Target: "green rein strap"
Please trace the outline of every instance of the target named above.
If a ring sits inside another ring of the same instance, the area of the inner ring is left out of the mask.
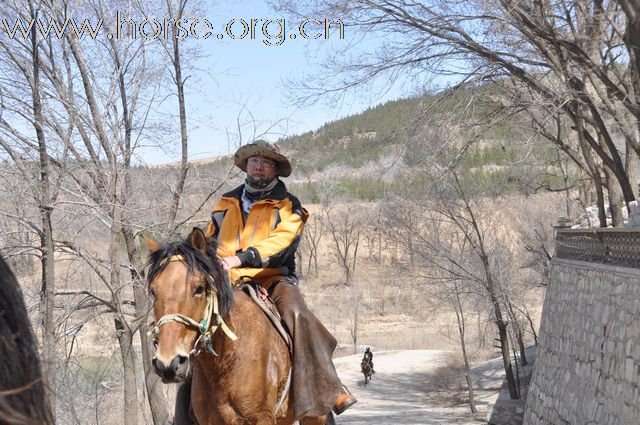
[[[157,336],[160,330],[160,326],[168,322],[173,321],[198,330],[200,335],[194,344],[194,351],[200,341],[204,339],[206,346],[209,346],[212,336],[219,327],[234,342],[238,337],[231,331],[219,313],[217,294],[215,290],[208,291],[207,297],[207,303],[205,309],[203,321],[198,322],[187,316],[177,313],[162,316],[153,326],[148,332],[154,342],[157,341]],[[160,264],[162,265],[167,262],[184,261],[184,257],[180,255],[175,255],[171,257],[163,259]],[[211,276],[207,275],[207,279],[209,283],[213,280]]]

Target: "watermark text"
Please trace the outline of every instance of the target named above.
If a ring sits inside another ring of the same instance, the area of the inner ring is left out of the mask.
[[[87,38],[94,40],[102,36],[110,40],[141,39],[146,41],[175,39],[184,40],[190,38],[198,40],[259,40],[267,46],[278,46],[289,40],[327,40],[331,38],[344,39],[344,25],[340,19],[319,19],[309,18],[295,24],[291,24],[283,18],[254,18],[246,19],[236,18],[230,19],[223,25],[216,27],[212,22],[205,18],[158,19],[150,18],[135,20],[117,10],[113,20],[107,21],[101,18],[96,20],[67,18],[61,20],[53,18],[12,19],[0,18],[0,37],[5,36],[12,40],[17,38],[28,39],[34,31],[37,36],[44,39],[54,37],[60,40],[67,36],[83,39]]]

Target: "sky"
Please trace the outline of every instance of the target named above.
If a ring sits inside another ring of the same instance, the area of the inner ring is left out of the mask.
[[[264,139],[275,141],[282,136],[290,136],[317,129],[325,123],[357,113],[390,99],[406,97],[411,93],[403,93],[401,88],[391,90],[383,97],[373,98],[364,92],[347,98],[338,105],[316,104],[306,108],[295,107],[287,96],[288,89],[283,81],[287,78],[303,78],[322,69],[321,57],[328,48],[341,47],[353,39],[346,21],[343,41],[339,39],[337,32],[330,33],[329,39],[303,40],[298,31],[299,22],[284,21],[286,40],[279,45],[267,46],[263,40],[270,42],[259,30],[267,19],[282,19],[283,17],[270,9],[265,1],[234,1],[216,5],[203,13],[213,26],[212,36],[205,40],[193,40],[207,57],[196,64],[199,69],[187,83],[187,95],[189,123],[189,159],[194,160],[233,153],[238,145],[240,128],[242,144],[255,138],[254,133],[266,132]],[[156,148],[142,151],[142,161],[151,164],[174,162],[179,160],[179,134],[165,152]],[[248,36],[238,39],[243,30],[241,19],[249,24],[252,19],[258,19],[254,40]],[[267,27],[275,43],[280,24],[274,21]],[[321,27],[311,21],[306,27],[308,36],[318,33]],[[232,34],[238,38],[234,40],[224,33],[225,24],[233,21]],[[221,33],[222,39],[216,37]]]

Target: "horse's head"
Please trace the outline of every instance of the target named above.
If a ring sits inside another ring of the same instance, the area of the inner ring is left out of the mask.
[[[195,227],[185,241],[168,243],[161,245],[144,238],[150,251],[148,278],[149,291],[153,298],[153,307],[155,319],[153,334],[157,350],[152,362],[156,372],[165,383],[183,381],[191,374],[190,357],[200,335],[209,327],[211,317],[204,317],[211,313],[211,295],[215,293],[218,299],[220,316],[225,316],[231,306],[233,298],[232,293],[216,254],[215,243],[208,241],[203,232]]]

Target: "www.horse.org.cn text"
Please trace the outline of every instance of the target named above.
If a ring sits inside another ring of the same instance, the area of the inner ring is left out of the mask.
[[[206,18],[158,19],[154,18],[134,19],[117,11],[111,24],[102,18],[96,20],[69,18],[58,20],[54,18],[32,18],[28,20],[20,18],[0,18],[0,37],[7,37],[12,40],[17,39],[27,40],[33,30],[38,37],[45,38],[53,37],[60,39],[69,36],[79,39],[96,39],[103,36],[110,40],[134,40],[138,39],[147,41],[175,39],[184,40],[190,38],[198,40],[259,40],[267,46],[279,46],[288,40],[313,40],[344,39],[344,25],[340,19],[321,19],[307,18],[296,24],[287,25],[285,18],[255,18],[245,19],[237,18],[229,19],[224,25],[216,26]]]

